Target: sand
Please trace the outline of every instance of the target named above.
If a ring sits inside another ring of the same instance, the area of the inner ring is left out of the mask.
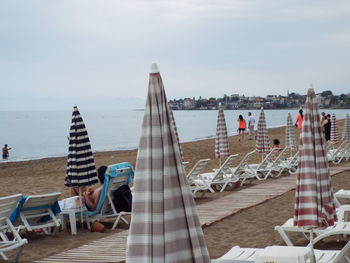
[[[222,221],[204,229],[205,236],[211,257],[216,259],[235,245],[243,247],[263,247],[273,244],[284,244],[279,236],[273,229],[274,225],[279,225],[292,216],[293,212],[294,192],[292,191],[258,206],[245,210]],[[1,192],[1,196],[19,193],[26,194],[41,194],[56,191],[62,192],[62,198],[69,196],[69,188],[65,187],[63,183],[66,169],[66,158],[46,158],[46,159],[18,162],[6,162],[0,164]],[[78,229],[78,236],[72,236],[66,231],[59,232],[56,236],[48,236],[35,233],[25,235],[30,243],[24,247],[20,262],[29,262],[58,253],[87,243],[93,240],[112,234],[127,228],[125,224],[121,223],[116,231],[110,230],[110,223],[106,222],[107,228],[106,233],[92,233],[87,230]],[[198,141],[181,144],[185,160],[190,162],[187,171],[201,158],[212,158],[207,167],[208,171],[217,167],[219,162],[214,156],[214,139]],[[111,164],[125,161],[135,165],[137,150],[124,151],[104,152],[94,153],[95,162],[97,166]],[[237,136],[230,136],[230,153],[238,153],[240,156],[235,164],[248,152],[253,150],[256,142],[245,137],[240,143]],[[333,177],[334,190],[341,188],[350,188],[350,181],[346,180],[350,173],[344,173]],[[284,128],[269,129],[269,136],[271,141],[277,137],[284,146]],[[206,198],[196,198],[196,203],[207,202],[224,195],[231,194],[231,190],[223,193],[206,194]],[[293,240],[298,244],[305,245],[307,242],[297,237]],[[258,163],[261,159],[261,155],[256,154],[252,161]],[[330,243],[332,248],[342,245]],[[259,183],[256,179],[253,184]],[[251,187],[247,185],[243,187]]]

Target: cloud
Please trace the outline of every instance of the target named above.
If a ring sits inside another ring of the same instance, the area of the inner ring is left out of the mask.
[[[348,49],[350,38],[347,27],[350,21],[350,2],[337,0],[333,1],[269,0],[264,1],[250,0],[181,0],[177,1],[161,0],[110,0],[94,1],[90,0],[22,1],[15,0],[0,2],[0,84],[2,95],[0,99],[0,110],[6,98],[13,98],[10,106],[24,101],[30,107],[30,100],[40,95],[46,99],[51,97],[69,101],[71,97],[79,97],[87,103],[114,95],[123,97],[136,96],[143,99],[147,91],[149,64],[158,61],[167,89],[168,97],[219,96],[232,93],[257,94],[278,93],[285,94],[287,89],[302,92],[309,81],[314,82],[316,88],[334,89],[334,93],[347,92],[349,84],[345,69],[350,67],[350,59]]]

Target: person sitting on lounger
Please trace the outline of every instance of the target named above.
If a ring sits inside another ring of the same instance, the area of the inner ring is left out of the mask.
[[[84,196],[86,206],[89,211],[93,211],[96,210],[100,197],[104,181],[105,177],[105,173],[107,169],[107,166],[102,166],[98,168],[98,178],[101,184],[101,186],[95,189],[89,188],[86,189],[83,193],[83,198]]]

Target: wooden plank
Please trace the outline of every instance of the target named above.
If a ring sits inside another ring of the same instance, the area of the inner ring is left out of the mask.
[[[247,208],[252,207],[266,201],[281,195],[294,189],[296,185],[296,175],[289,175],[274,179],[270,179],[258,185],[255,185],[245,189],[242,189],[229,195],[223,197],[197,206],[197,210],[202,227],[208,226],[240,211]],[[128,229],[115,234],[89,243],[80,247],[56,254],[50,257],[35,261],[37,263],[64,263],[68,262],[77,263],[88,263],[92,262],[101,263],[116,263],[125,260],[126,245]],[[350,162],[343,165],[331,167],[330,172],[332,176],[345,171],[350,170]]]

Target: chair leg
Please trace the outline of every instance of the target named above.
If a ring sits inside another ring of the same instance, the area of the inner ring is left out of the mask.
[[[117,217],[117,218],[114,223],[112,227],[112,230],[116,230],[114,229],[116,228],[118,223],[120,222],[118,221],[122,218],[122,214],[119,214]]]

